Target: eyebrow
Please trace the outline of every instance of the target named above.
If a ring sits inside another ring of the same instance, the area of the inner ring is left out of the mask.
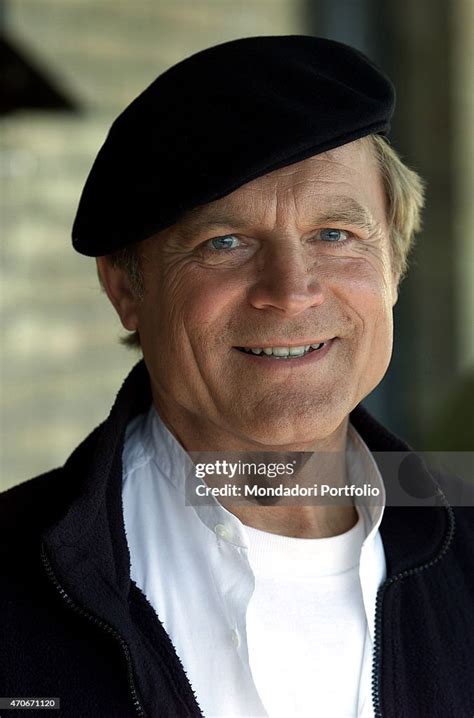
[[[311,224],[328,226],[332,223],[341,223],[353,225],[362,229],[371,230],[376,226],[376,222],[368,209],[352,198],[343,196],[333,196],[320,211],[315,213],[310,219]],[[198,208],[188,211],[183,217],[183,222],[188,230],[198,231],[211,228],[224,227],[232,227],[239,228],[255,224],[255,220],[240,213],[236,214],[224,207],[209,209]]]
[[[340,199],[339,202],[334,202],[333,206],[328,207],[316,215],[314,219],[317,224],[331,224],[331,222],[348,224],[369,230],[374,228],[377,223],[369,210],[354,199],[345,197]]]

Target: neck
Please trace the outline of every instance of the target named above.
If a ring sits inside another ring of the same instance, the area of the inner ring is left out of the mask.
[[[264,505],[266,502],[246,501],[234,501],[224,498],[222,504],[246,525],[268,532],[291,537],[306,538],[326,538],[344,533],[354,526],[358,517],[352,503],[347,499],[344,505],[332,503],[321,504],[319,499],[314,497],[304,498],[300,497],[282,497],[277,505]],[[347,483],[346,457],[344,441],[344,450],[311,453],[302,466],[290,477],[280,477],[266,482],[268,486],[279,482],[290,488],[296,486],[310,488],[324,484],[329,484],[333,487],[341,487]],[[286,455],[289,460],[291,455]]]
[[[314,539],[332,537],[349,531],[357,521],[357,513],[353,505],[345,507],[329,506],[295,507],[272,507],[250,508],[244,507],[239,509],[237,505],[232,512],[241,520],[243,524],[263,531],[289,537]]]
[[[162,421],[187,452],[216,452],[244,454],[243,461],[275,461],[283,463],[289,462],[297,456],[301,458],[301,452],[310,452],[311,458],[306,457],[302,465],[291,478],[278,476],[278,482],[289,486],[295,484],[311,486],[324,483],[333,486],[345,486],[347,479],[345,455],[347,440],[348,416],[330,436],[315,436],[309,441],[292,441],[282,446],[257,443],[250,438],[224,435],[220,427],[209,427],[207,431],[203,430],[203,424],[196,418],[189,422],[180,417],[168,415],[155,399],[155,405]],[[219,496],[218,501],[245,525],[267,532],[291,537],[306,538],[326,538],[345,533],[353,527],[357,520],[357,513],[352,503],[341,504],[315,505],[317,499],[311,498],[305,500],[290,498],[281,500],[277,505],[264,505],[264,501],[245,500]],[[209,487],[222,485],[222,478],[206,477],[206,483]],[[197,433],[196,426],[201,426]]]

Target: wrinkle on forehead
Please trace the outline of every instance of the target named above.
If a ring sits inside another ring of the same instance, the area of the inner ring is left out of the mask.
[[[279,185],[292,189],[301,185],[307,185],[325,183],[329,184],[348,182],[356,176],[365,176],[376,166],[371,151],[364,150],[364,146],[354,146],[358,143],[351,143],[342,147],[313,156],[299,162],[280,169],[256,179],[241,187],[242,191],[266,190],[271,182],[275,188]]]
[[[310,163],[314,165],[321,163],[344,166],[355,159],[360,160],[366,160],[375,165],[376,163],[374,154],[370,143],[366,137],[354,141],[314,155],[302,160],[273,171],[263,176],[267,177],[272,175],[289,176],[298,172],[302,165]],[[258,178],[248,183],[250,185],[262,178]]]
[[[183,220],[186,226],[195,230],[219,226],[278,225],[293,219],[296,223],[316,220],[318,215],[329,218],[340,216],[341,220],[355,220],[358,225],[374,226],[385,219],[385,202],[380,180],[370,149],[359,140],[314,156],[255,179],[220,199],[192,210],[186,214]]]
[[[329,168],[341,168],[345,170],[350,166],[351,170],[356,172],[357,168],[353,165],[354,161],[362,165],[365,170],[370,166],[376,167],[377,165],[371,145],[365,137],[360,139],[317,154],[269,173],[246,184],[240,189],[252,189],[253,185],[257,185],[260,180],[273,178],[276,180],[294,176],[311,165],[311,172],[316,171],[316,174]]]

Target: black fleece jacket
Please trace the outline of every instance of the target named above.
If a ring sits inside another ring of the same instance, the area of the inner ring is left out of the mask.
[[[182,718],[201,715],[197,700],[169,638],[150,604],[130,577],[130,560],[124,527],[121,495],[122,483],[122,452],[126,426],[132,417],[147,410],[151,401],[149,378],[143,362],[138,363],[124,382],[108,418],[76,449],[64,465],[0,494],[0,697],[60,697],[60,715],[69,718],[121,718],[139,716],[154,718]],[[451,507],[431,474],[410,454],[410,469],[404,479],[419,496],[435,496],[434,505],[418,507],[390,506],[396,487],[378,458],[389,498],[380,529],[385,551],[388,577],[377,596],[373,692],[375,715],[385,718],[470,718],[474,715],[474,545],[473,509]],[[407,445],[386,430],[359,405],[351,414],[351,421],[372,452],[410,451]],[[21,715],[23,711],[0,710],[0,717]],[[29,709],[28,716],[44,716],[44,711]],[[200,601],[197,594],[185,600]]]

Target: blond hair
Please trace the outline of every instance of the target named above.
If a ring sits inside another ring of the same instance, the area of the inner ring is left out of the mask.
[[[389,228],[392,252],[393,268],[403,278],[407,271],[409,254],[413,248],[415,236],[422,228],[421,213],[424,205],[425,195],[424,183],[420,176],[405,164],[386,138],[378,135],[370,135],[366,139],[371,142],[384,187],[387,201],[387,223]]]

